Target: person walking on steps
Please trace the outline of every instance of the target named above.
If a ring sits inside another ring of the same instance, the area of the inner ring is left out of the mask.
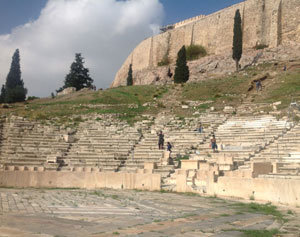
[[[167,151],[171,152],[172,146],[170,142],[167,142]]]
[[[162,131],[160,131],[159,135],[158,133],[159,140],[158,138],[158,143],[159,149],[163,149],[164,145],[164,136]]]

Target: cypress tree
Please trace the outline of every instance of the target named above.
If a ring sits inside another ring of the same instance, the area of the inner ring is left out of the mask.
[[[0,97],[0,103],[5,103],[6,92],[5,85],[2,85],[2,87]]]
[[[241,58],[243,49],[243,43],[242,28],[242,24],[241,17],[239,9],[237,9],[235,14],[234,21],[234,30],[233,41],[233,45],[232,49],[233,53],[232,56],[236,63],[236,71],[240,70],[239,69],[239,62]]]
[[[179,51],[177,56],[175,72],[174,77],[174,82],[177,83],[184,83],[188,81],[189,79],[189,68],[187,65],[186,54],[186,50],[184,45]]]
[[[20,58],[19,50],[17,48],[12,58],[12,61],[9,73],[8,74],[6,79],[5,90],[5,102],[9,103],[20,102],[25,101],[27,90],[28,89],[24,88],[24,83],[22,79],[21,79]]]
[[[64,86],[58,90],[57,91],[57,92],[61,91],[66,88],[71,87],[75,87],[77,91],[83,88],[90,88],[92,87],[93,80],[90,76],[89,73],[89,69],[84,67],[84,59],[81,55],[80,53],[76,53],[75,56],[75,60],[71,65],[69,74],[66,75],[64,83]]]
[[[132,86],[133,84],[133,75],[132,64],[130,64],[127,78],[127,86]]]

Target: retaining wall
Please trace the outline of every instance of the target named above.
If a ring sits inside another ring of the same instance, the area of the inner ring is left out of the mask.
[[[89,189],[102,188],[125,189],[136,189],[153,191],[160,190],[161,186],[161,176],[158,174],[144,174],[126,173],[104,172],[65,172],[45,171],[41,172],[35,171],[0,171],[0,186],[5,187],[28,188],[28,187],[41,188],[84,188]]]

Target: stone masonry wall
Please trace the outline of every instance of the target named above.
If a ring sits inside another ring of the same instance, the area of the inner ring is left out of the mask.
[[[117,73],[114,81],[111,86],[113,87],[125,85],[129,67],[132,62],[133,68],[133,72],[136,73],[141,70],[156,68],[158,63],[167,55],[171,63],[175,63],[178,51],[184,45],[196,44],[203,45],[211,55],[220,55],[230,53],[232,47],[234,15],[237,8],[241,12],[243,28],[243,44],[244,49],[249,49],[254,47],[258,44],[264,44],[269,46],[269,48],[274,48],[280,45],[291,45],[300,43],[300,17],[298,13],[300,10],[300,0],[247,0],[247,1],[237,4],[207,16],[201,17],[197,20],[181,26],[169,31],[147,39],[140,43],[127,58],[121,68]],[[146,85],[152,82],[144,80]]]

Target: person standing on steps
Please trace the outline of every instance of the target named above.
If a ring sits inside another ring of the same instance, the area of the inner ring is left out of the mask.
[[[214,152],[218,152],[217,148],[218,150],[218,147],[216,141],[215,135],[213,135],[211,139],[211,147],[213,151]]]
[[[158,143],[159,149],[163,149],[164,145],[164,136],[162,131],[160,131],[158,135],[159,139],[158,138]]]
[[[201,122],[200,122],[198,130],[199,133],[203,133],[203,127]]]
[[[170,142],[167,142],[167,151],[171,152],[172,146]]]

